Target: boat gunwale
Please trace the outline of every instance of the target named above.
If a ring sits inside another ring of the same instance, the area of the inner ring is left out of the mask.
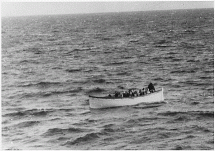
[[[101,96],[102,97],[96,96],[94,96],[90,95],[88,96],[92,98],[105,99],[132,99],[140,97],[143,97],[151,95],[155,93],[158,93],[162,91],[163,90],[159,90],[152,93],[150,93],[143,95],[139,96],[127,97],[116,97],[118,98],[114,97],[108,97],[110,96],[103,97]]]

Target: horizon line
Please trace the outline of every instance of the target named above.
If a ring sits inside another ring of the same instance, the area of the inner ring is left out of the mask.
[[[117,13],[131,13],[135,12],[133,13],[138,12],[148,12],[163,11],[169,11],[184,10],[194,10],[209,9],[214,9],[214,7],[209,8],[209,7],[205,8],[181,8],[169,9],[165,9],[149,10],[145,10],[139,11],[141,10],[135,11],[114,11],[110,12],[112,11],[108,12],[97,12],[81,13],[67,13],[63,14],[65,13],[59,14],[46,14],[30,15],[19,15],[15,16],[17,15],[11,16],[1,16],[1,18],[8,18],[13,17],[11,18],[20,17],[28,17],[43,16],[51,16],[66,15],[80,15],[95,14],[102,14]]]

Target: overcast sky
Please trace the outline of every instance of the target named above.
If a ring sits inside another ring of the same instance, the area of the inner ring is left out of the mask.
[[[63,14],[68,14],[87,13],[91,13],[112,12],[136,11],[158,10],[179,9],[183,9],[206,8],[213,8],[214,6],[214,2],[212,1],[149,1],[138,0],[136,1],[126,1],[118,0],[120,1],[100,0],[95,1],[90,0],[86,1],[81,0],[77,1],[77,0],[75,2],[69,1],[49,1],[44,2],[38,1],[40,2],[34,1],[26,2],[20,1],[22,2],[14,2],[6,1],[1,3],[1,16],[19,16],[36,15],[40,15]]]

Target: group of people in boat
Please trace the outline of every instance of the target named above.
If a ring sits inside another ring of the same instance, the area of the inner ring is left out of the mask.
[[[121,93],[116,91],[114,97],[132,97],[146,95],[146,94],[155,92],[155,88],[153,84],[151,82],[148,86],[148,87],[141,89],[138,90],[130,89],[127,91],[125,91]],[[113,97],[110,95],[109,93],[109,97]]]

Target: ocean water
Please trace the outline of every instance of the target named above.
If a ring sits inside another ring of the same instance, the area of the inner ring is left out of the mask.
[[[139,12],[67,15],[18,17],[2,18],[2,144],[2,149],[41,149],[45,150],[66,149],[94,149],[125,150],[129,149],[140,150],[164,149],[169,150],[175,149],[192,150],[214,150],[214,13],[213,9],[198,9],[196,10],[182,10]],[[129,88],[141,88],[147,86],[150,82],[154,83],[156,89],[164,88],[164,95],[166,103],[140,104],[139,105],[95,110],[89,108],[89,94],[98,95],[104,95],[118,91],[123,91]]]

